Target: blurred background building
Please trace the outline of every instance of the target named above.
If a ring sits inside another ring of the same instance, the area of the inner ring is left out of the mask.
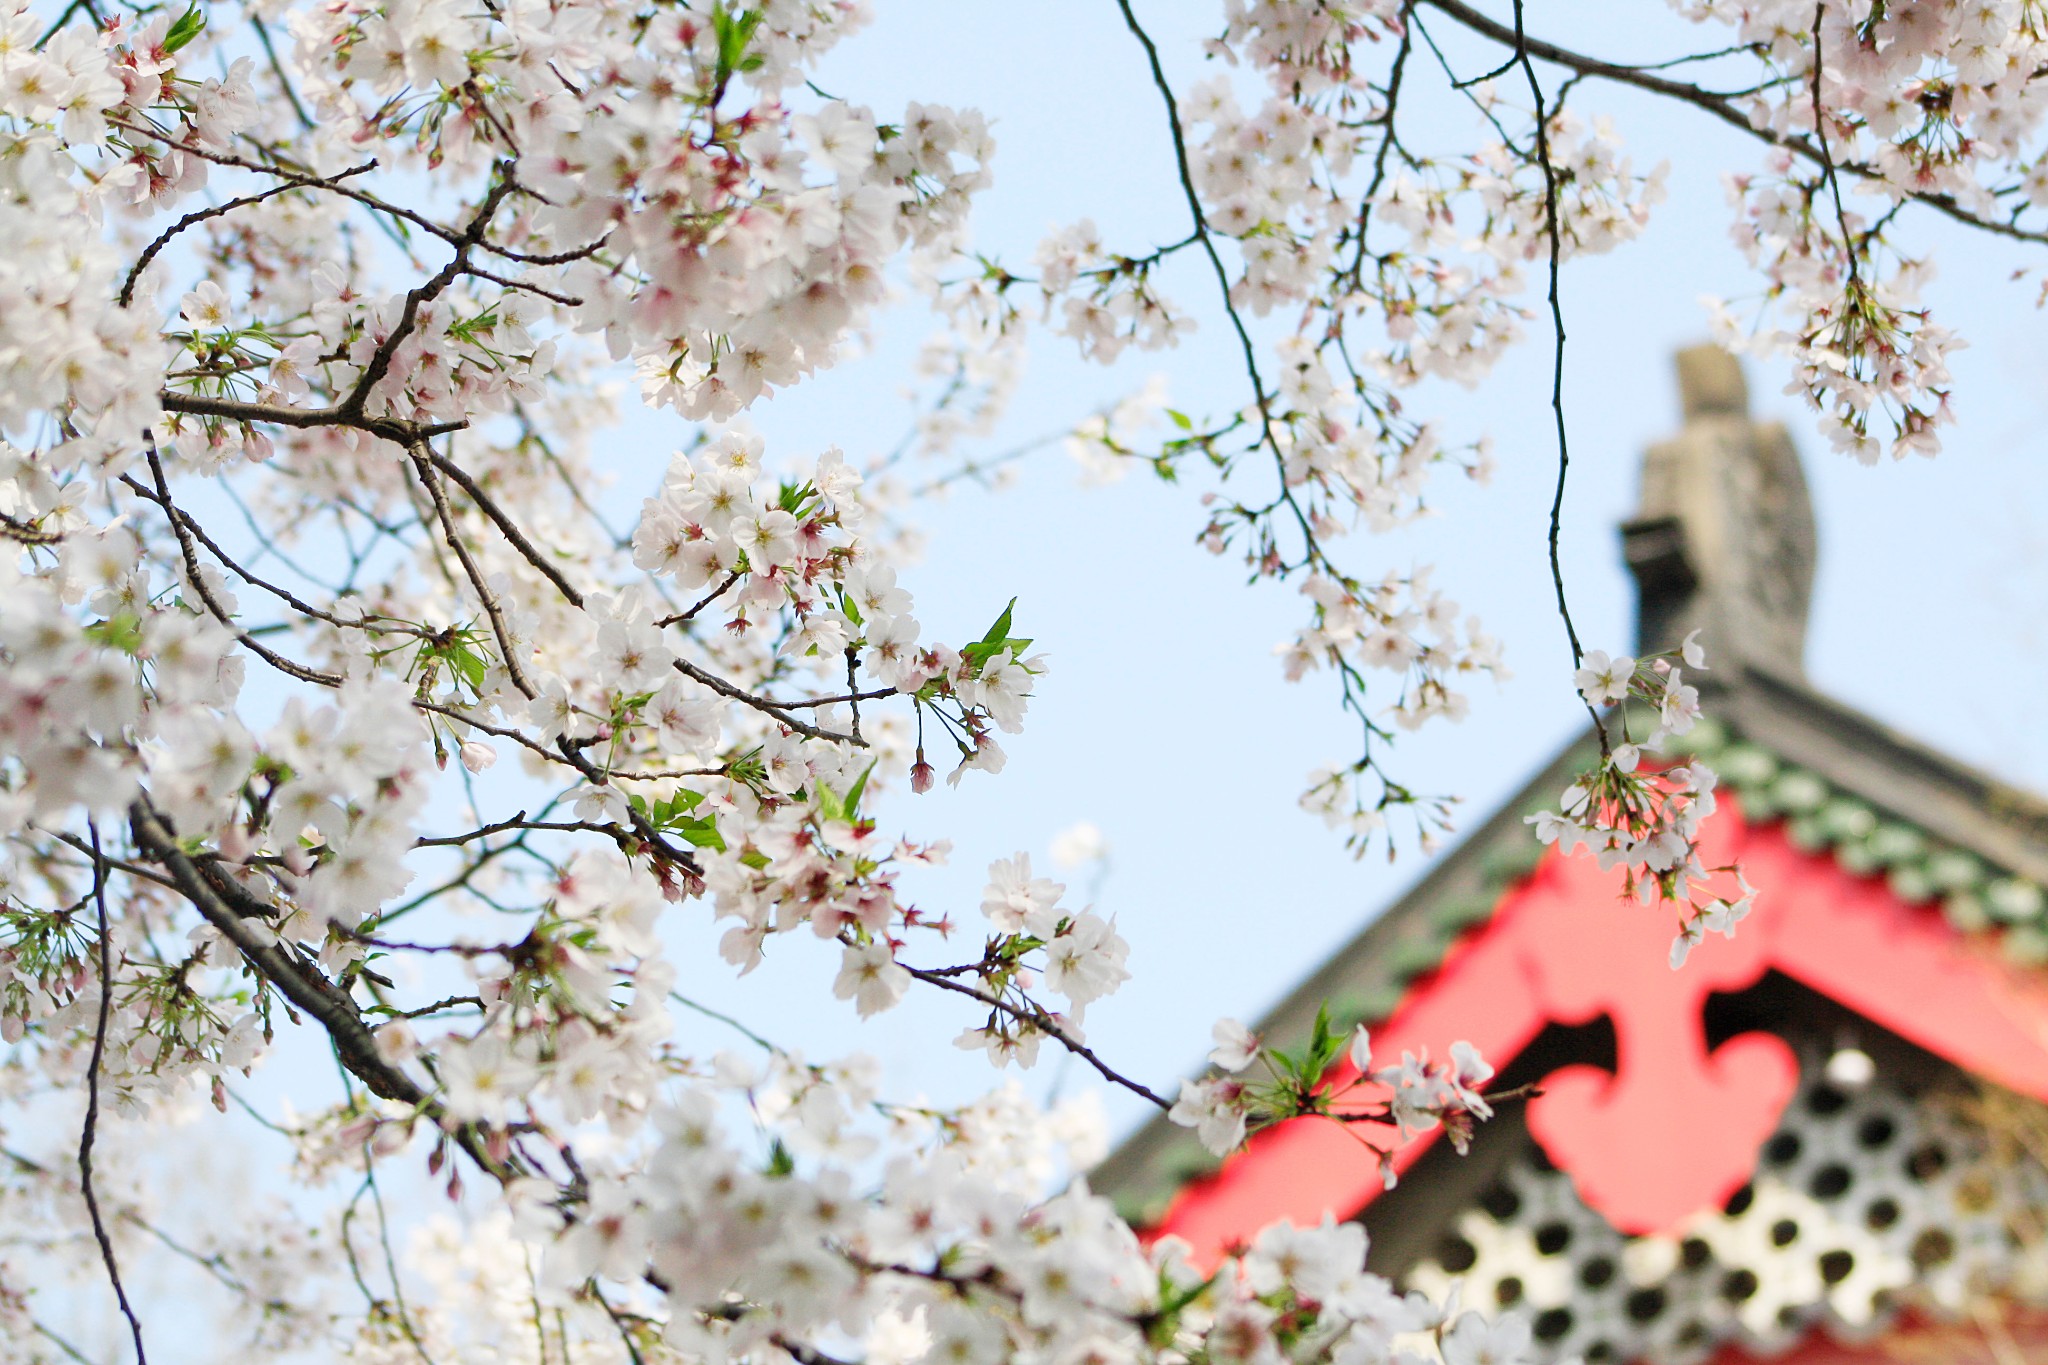
[[[1721,774],[1721,807],[1705,826],[1708,863],[1740,862],[1760,895],[1735,938],[1710,937],[1676,973],[1667,966],[1671,916],[1622,899],[1621,874],[1538,845],[1524,816],[1549,807],[1596,753],[1592,735],[1573,745],[1264,1019],[1257,1032],[1281,1048],[1303,1040],[1324,1001],[1347,1027],[1369,1023],[1379,1059],[1469,1038],[1500,1071],[1494,1091],[1535,1083],[1542,1093],[1486,1122],[1463,1158],[1427,1134],[1401,1152],[1402,1183],[1385,1192],[1375,1156],[1347,1126],[1311,1118],[1266,1131],[1220,1165],[1163,1117],[1140,1129],[1091,1176],[1150,1236],[1177,1235],[1210,1262],[1272,1220],[1358,1219],[1371,1233],[1370,1267],[1439,1296],[1458,1280],[1467,1306],[1514,1308],[1530,1317],[1546,1361],[1731,1365],[1767,1357],[1813,1365],[1910,1360],[2008,1365],[2047,1359],[2048,1189],[2048,805],[1910,740],[1808,686],[1800,666],[1816,558],[1814,519],[1796,452],[1782,426],[1751,421],[1741,369],[1724,353],[1701,347],[1678,356],[1684,427],[1645,455],[1639,511],[1621,533],[1638,588],[1640,648],[1667,649],[1698,627],[1713,647],[1701,688],[1708,717],[1685,741]],[[1915,648],[1905,624],[1884,647]]]

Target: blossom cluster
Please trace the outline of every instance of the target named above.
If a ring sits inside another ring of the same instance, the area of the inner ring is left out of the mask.
[[[1442,1128],[1461,1154],[1467,1149],[1476,1123],[1492,1117],[1493,1107],[1478,1089],[1496,1073],[1469,1042],[1454,1041],[1445,1060],[1432,1061],[1426,1052],[1404,1051],[1399,1065],[1375,1067],[1370,1032],[1361,1024],[1347,1037],[1331,1028],[1326,1014],[1319,1014],[1307,1046],[1298,1054],[1281,1051],[1234,1019],[1219,1019],[1211,1033],[1216,1046],[1208,1057],[1217,1074],[1184,1081],[1169,1118],[1196,1131],[1204,1146],[1219,1157],[1233,1150],[1258,1130],[1301,1116],[1319,1116],[1350,1124],[1373,1124],[1394,1130],[1385,1144],[1362,1139],[1377,1158],[1387,1188],[1396,1184],[1395,1152],[1413,1136]],[[1257,1063],[1264,1077],[1245,1074]]]
[[[1613,707],[1619,743],[1603,728],[1599,762],[1564,791],[1559,810],[1527,817],[1540,841],[1568,853],[1588,849],[1603,871],[1624,868],[1625,893],[1644,903],[1670,907],[1680,916],[1669,959],[1674,970],[1683,965],[1693,947],[1711,932],[1733,936],[1737,924],[1750,912],[1755,892],[1736,865],[1706,867],[1701,852],[1701,824],[1716,810],[1717,773],[1697,759],[1681,764],[1662,764],[1655,756],[1672,738],[1689,732],[1701,715],[1697,689],[1684,681],[1686,668],[1705,671],[1704,653],[1694,631],[1674,653],[1641,659],[1588,650],[1573,681],[1589,709]],[[1637,740],[1631,732],[1630,702],[1646,707],[1655,718],[1648,733]]]
[[[1951,329],[1934,321],[1921,296],[1933,262],[1895,242],[1893,219],[1909,199],[1944,205],[1966,220],[2012,228],[2045,206],[2040,138],[2045,104],[2033,76],[2048,46],[2048,25],[2038,6],[2017,0],[1958,5],[1802,4],[1788,0],[1739,6],[1684,0],[1676,7],[1698,22],[1727,23],[1762,56],[1765,76],[1738,105],[1748,121],[1779,144],[1761,174],[1732,177],[1736,242],[1768,281],[1765,295],[1788,319],[1761,339],[1791,354],[1798,368],[1797,388],[1821,415],[1831,443],[1868,464],[1884,453],[1934,455],[1940,448],[1939,429],[1951,422],[1949,356],[1964,343]]]

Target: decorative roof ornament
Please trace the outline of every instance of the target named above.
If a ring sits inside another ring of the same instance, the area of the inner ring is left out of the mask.
[[[1805,635],[1818,543],[1811,502],[1796,450],[1783,424],[1755,421],[1749,415],[1747,386],[1737,359],[1717,347],[1703,345],[1681,351],[1676,358],[1685,425],[1677,435],[1645,453],[1638,515],[1621,528],[1625,558],[1638,584],[1638,647],[1641,652],[1674,649],[1689,631],[1698,629],[1717,670],[1740,663],[1794,678],[1802,676]]]

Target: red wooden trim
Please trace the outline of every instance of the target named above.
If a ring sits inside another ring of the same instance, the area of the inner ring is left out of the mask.
[[[1620,899],[1621,873],[1602,873],[1590,857],[1547,854],[1533,874],[1503,897],[1494,917],[1453,949],[1440,969],[1419,981],[1373,1041],[1377,1059],[1469,1038],[1497,1066],[1514,1056],[1550,1021],[1581,1023],[1606,1014],[1616,1025],[1619,1069],[1567,1068],[1550,1077],[1528,1113],[1531,1130],[1588,1201],[1625,1232],[1659,1231],[1722,1201],[1746,1180],[1797,1079],[1790,1047],[1770,1035],[1746,1035],[1707,1052],[1701,1013],[1708,992],[1740,989],[1774,966],[1965,1069],[2037,1098],[2048,1099],[2048,977],[2011,967],[1982,938],[1964,938],[1934,908],[1906,906],[1877,879],[1852,876],[1827,855],[1798,850],[1779,827],[1747,828],[1729,799],[1706,827],[1707,862],[1740,860],[1759,892],[1756,910],[1732,940],[1710,939],[1678,974],[1666,967],[1672,917]],[[1354,1216],[1382,1191],[1377,1161],[1349,1129],[1323,1120],[1301,1120],[1261,1134],[1216,1173],[1184,1188],[1150,1235],[1184,1237],[1205,1263],[1270,1221]],[[1430,1133],[1404,1147],[1395,1164],[1405,1171],[1435,1139]]]

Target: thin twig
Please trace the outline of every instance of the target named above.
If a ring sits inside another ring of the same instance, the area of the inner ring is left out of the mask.
[[[249,585],[271,594],[299,613],[342,629],[359,629],[369,633],[398,633],[424,637],[429,633],[411,623],[365,617],[354,619],[345,618],[307,602],[285,588],[262,579],[226,553],[195,518],[170,501],[165,493],[154,491],[128,474],[122,474],[119,480],[133,492],[163,509],[174,524],[180,524],[200,544],[205,546],[221,564]]]
[[[1583,651],[1570,612],[1562,570],[1560,545],[1562,508],[1567,482],[1570,458],[1563,395],[1565,351],[1567,334],[1561,307],[1559,285],[1562,246],[1556,170],[1550,159],[1546,99],[1530,58],[1523,26],[1523,0],[1514,0],[1517,63],[1524,72],[1534,104],[1536,158],[1543,176],[1545,223],[1548,245],[1548,301],[1554,335],[1551,403],[1558,454],[1558,471],[1548,523],[1548,554],[1557,608],[1565,628],[1575,670],[1583,662]],[[1606,731],[1588,702],[1604,751],[1607,743]]]
[[[88,833],[93,856],[93,893],[98,929],[97,949],[100,996],[87,1076],[88,1096],[78,1155],[82,1195],[87,1206],[98,1246],[120,1309],[130,1328],[138,1365],[147,1365],[141,1325],[122,1284],[114,1251],[93,1186],[92,1150],[99,1112],[99,1082],[114,989],[110,928],[106,905],[106,868],[100,857],[100,845],[96,822],[88,820]]]
[[[135,287],[141,275],[155,258],[178,234],[193,226],[296,189],[322,186],[375,169],[379,163],[374,159],[326,178],[288,177],[285,182],[260,192],[230,200],[216,206],[185,215],[157,236],[141,254],[129,271],[117,296],[118,305],[124,308],[131,303]]]
[[[854,735],[824,729],[810,724],[792,715],[784,705],[753,694],[681,658],[671,661],[675,669],[720,693],[768,715],[790,729],[812,738],[855,745],[864,748],[869,746],[865,741]]]
[[[1856,241],[1850,232],[1836,168],[1827,135],[1822,98],[1823,57],[1821,29],[1825,13],[1825,1],[1816,4],[1813,25],[1814,52],[1811,85],[1811,101],[1823,178],[1832,193],[1833,205],[1846,259],[1849,291],[1853,310],[1855,297],[1860,291]]]
[[[1819,164],[1822,154],[1811,139],[1753,124],[1746,112],[1735,103],[1736,96],[1654,74],[1651,70],[1608,62],[1532,37],[1523,35],[1460,0],[1419,0],[1483,37],[1515,47],[1520,52],[1584,75],[1608,80],[1679,100],[1700,110],[1748,136]],[[1893,187],[1894,191],[1969,227],[2022,241],[2048,244],[2048,232],[1973,214],[1951,195]],[[1877,167],[1856,163],[1843,163],[1839,168],[1873,179],[1884,179]]]
[[[571,605],[581,609],[584,605],[584,595],[531,543],[518,525],[479,484],[471,475],[452,460],[427,447],[426,454],[432,465],[458,484],[476,505],[499,529],[518,552],[551,582]]]
[[[152,433],[145,433],[145,454],[157,492],[156,502],[165,509],[179,544],[188,579],[210,613],[246,647],[273,667],[301,681],[337,688],[344,682],[341,676],[306,667],[270,649],[237,625],[223,603],[216,598],[204,577],[186,521],[180,518],[172,504],[167,481]]]
[[[424,445],[415,445],[410,452],[412,464],[431,500],[447,543],[456,556],[492,627],[509,677],[521,694],[530,700],[538,695],[518,659],[516,638],[512,632],[496,593],[492,590],[461,536],[446,496]]]
[[[946,990],[969,997],[1045,1034],[1095,1069],[1104,1079],[1144,1099],[1163,1110],[1171,1109],[1171,1103],[1143,1084],[1114,1070],[1094,1051],[1069,1035],[1042,1009],[1021,1007],[972,985],[951,978],[940,971],[900,964],[914,977]]]
[[[704,596],[692,606],[683,612],[665,617],[655,622],[656,627],[664,627],[692,620],[707,606],[720,597],[738,581],[741,575],[738,570],[733,570]]]

